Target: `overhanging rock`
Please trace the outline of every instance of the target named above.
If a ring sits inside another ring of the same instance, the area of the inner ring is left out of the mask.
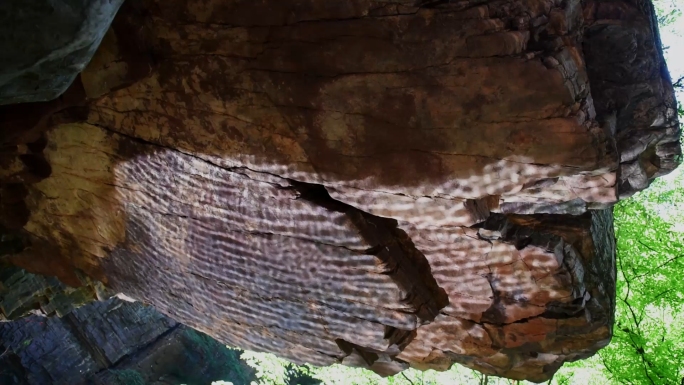
[[[154,305],[164,313],[233,346],[274,353],[294,361],[324,365],[339,362],[390,374],[409,367],[444,369],[457,362],[490,374],[536,381],[547,380],[563,362],[590,356],[610,341],[614,307],[614,242],[610,206],[676,167],[680,150],[674,97],[649,3],[622,1],[393,1],[214,1],[149,0],[124,4],[93,60],[59,102],[6,107],[2,119],[7,150],[3,155],[2,206],[6,259],[33,272],[56,275],[66,284],[79,285],[85,276],[103,282],[108,288]]]
[[[0,105],[5,104],[54,100],[66,90],[91,59],[123,0],[3,0],[0,4]]]

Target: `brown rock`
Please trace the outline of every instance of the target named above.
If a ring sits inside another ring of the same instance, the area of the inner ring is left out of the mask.
[[[468,2],[372,2],[210,0],[206,2],[149,0],[124,5],[93,61],[70,91],[71,99],[41,106],[41,115],[18,118],[5,110],[3,134],[12,149],[1,160],[15,166],[3,174],[2,212],[18,199],[27,213],[3,227],[3,232],[18,239],[8,253],[14,264],[72,281],[83,273],[229,345],[278,354],[294,361],[325,365],[336,362],[369,367],[385,375],[411,366],[444,370],[456,362],[499,376],[537,381],[548,379],[563,362],[588,357],[610,341],[614,307],[614,244],[610,206],[674,168],[680,152],[674,98],[660,50],[652,10],[629,2],[487,1],[475,7]],[[20,162],[25,153],[50,170]],[[24,193],[3,195],[13,185],[23,186]]]

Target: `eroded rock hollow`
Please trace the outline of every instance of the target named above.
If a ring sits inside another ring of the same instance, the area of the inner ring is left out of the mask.
[[[610,341],[613,320],[615,272],[611,206],[676,167],[681,151],[673,90],[662,55],[653,9],[649,1],[509,0],[417,1],[235,0],[125,2],[90,63],[61,98],[51,102],[5,106],[2,111],[3,156],[2,191],[3,260],[36,273],[55,276],[84,293],[121,292],[229,345],[273,353],[299,363],[356,365],[391,375],[408,367],[444,369],[456,362],[486,373],[518,379],[545,381],[565,362],[588,357]],[[12,309],[14,316],[29,308],[53,309],[47,296],[23,301]]]

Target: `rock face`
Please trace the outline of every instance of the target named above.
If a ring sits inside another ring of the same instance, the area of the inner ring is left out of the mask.
[[[0,105],[5,104],[53,100],[63,93],[88,63],[95,52],[123,0],[3,0],[0,4]]]
[[[81,384],[120,385],[208,384],[217,380],[227,380],[239,385],[248,384],[253,377],[251,369],[239,360],[239,352],[228,349],[219,343],[160,314],[151,307],[111,299],[103,302],[95,302],[80,308],[61,318],[33,316],[10,322],[0,323],[0,383],[7,385],[77,385]]]
[[[76,288],[67,286],[54,277],[31,274],[22,269],[5,265],[0,265],[0,322],[19,318],[28,314],[34,314],[42,316],[56,316],[61,317],[70,313],[74,308],[97,299],[107,297],[106,290],[100,282],[92,282],[87,277],[83,277],[83,284]]]
[[[652,8],[649,2],[556,0],[410,1],[237,0],[147,1],[125,3],[90,64],[61,100],[29,106],[8,106],[2,113],[4,144],[1,205],[5,260],[33,272],[53,275],[75,287],[97,279],[112,290],[154,305],[158,310],[231,346],[275,353],[298,363],[358,365],[389,375],[409,367],[444,369],[457,362],[487,373],[518,379],[545,381],[565,362],[590,356],[610,341],[614,307],[614,243],[610,206],[676,167],[681,150],[672,88],[662,56]]]

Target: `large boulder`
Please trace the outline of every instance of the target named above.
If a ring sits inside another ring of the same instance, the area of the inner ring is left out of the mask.
[[[240,352],[226,348],[218,342],[175,321],[140,303],[130,303],[113,298],[108,300],[93,302],[59,318],[34,315],[11,322],[0,322],[0,382],[4,385],[84,385],[88,384],[115,385],[208,384],[217,380],[231,381],[238,385],[248,384],[254,378],[252,369],[239,359]],[[17,272],[23,276],[32,277],[28,272]]]
[[[173,318],[233,346],[275,353],[294,361],[324,365],[339,362],[390,374],[409,367],[444,369],[457,362],[487,373],[518,379],[547,380],[563,362],[589,357],[611,340],[614,307],[614,240],[610,206],[675,168],[681,151],[673,90],[662,55],[650,2],[569,0],[399,1],[251,0],[148,0],[124,5],[90,64],[61,100],[29,106],[7,106],[1,118],[6,142],[0,211],[5,259],[30,271],[54,275],[73,287],[99,281],[109,289],[150,304]]]
[[[3,0],[0,4],[0,105],[5,104],[54,100],[65,91],[88,63],[95,52],[123,0]]]

